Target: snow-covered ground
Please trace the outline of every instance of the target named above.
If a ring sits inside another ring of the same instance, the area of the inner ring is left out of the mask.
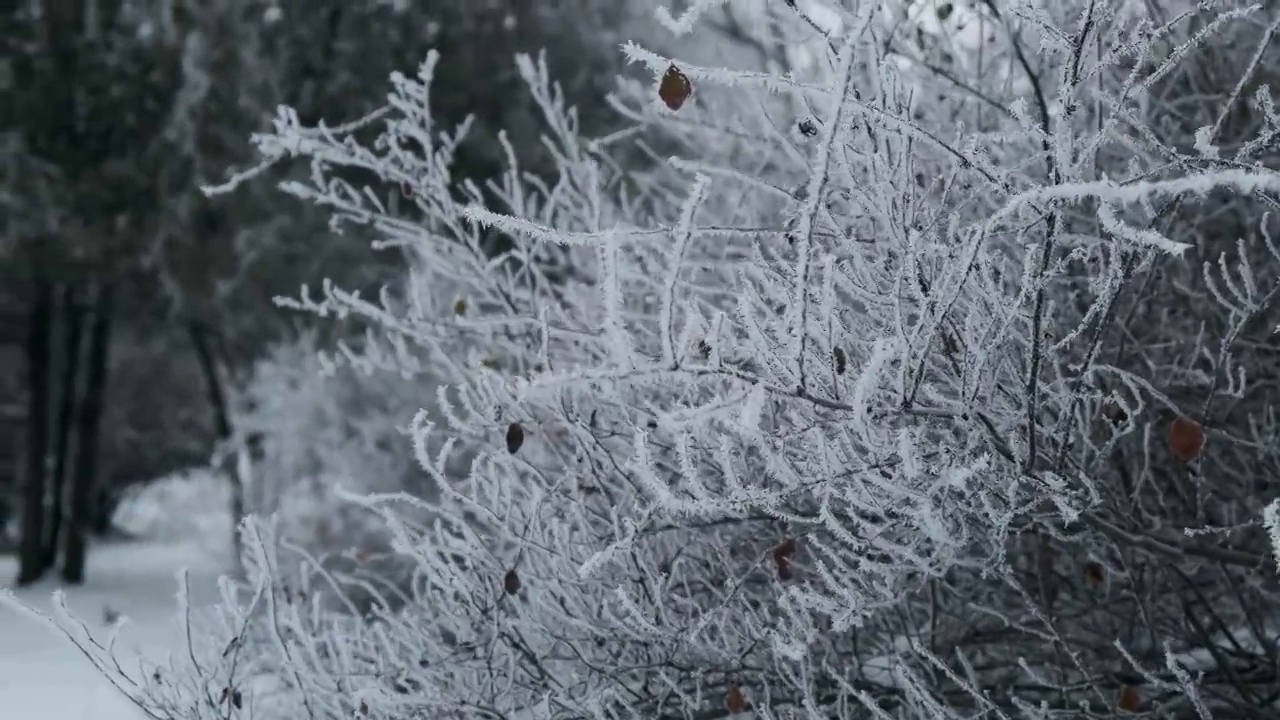
[[[150,536],[142,540],[105,543],[91,548],[85,586],[64,588],[69,609],[95,633],[106,630],[106,621],[115,613],[129,619],[117,641],[121,656],[139,652],[163,657],[174,634],[176,572],[188,568],[193,607],[216,598],[216,579],[229,568],[228,542],[214,542],[205,532],[213,523],[191,523],[200,530],[186,537],[152,527]],[[0,718],[7,720],[139,720],[144,716],[111,686],[56,627],[0,604]],[[14,592],[18,599],[40,612],[50,613],[52,593],[60,587],[55,575],[43,582]],[[0,556],[0,588],[6,588],[16,575],[16,560]],[[133,502],[126,510],[146,516],[155,514]],[[190,510],[169,505],[160,517]],[[155,492],[142,505],[152,505]]]

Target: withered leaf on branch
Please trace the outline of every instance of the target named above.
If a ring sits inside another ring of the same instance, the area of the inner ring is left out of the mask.
[[[673,63],[665,72],[660,82],[658,93],[661,100],[673,111],[679,110],[692,94],[692,86],[688,77],[678,68]]]
[[[772,554],[777,574],[780,580],[789,580],[793,577],[792,566],[792,559],[796,551],[796,542],[794,538],[788,537],[775,547]]]
[[[1205,441],[1204,429],[1198,421],[1184,415],[1175,419],[1170,426],[1169,437],[1169,443],[1172,454],[1179,460],[1183,462],[1190,462],[1196,459],[1202,452]]]
[[[519,451],[524,442],[525,436],[524,430],[520,424],[514,422],[509,425],[506,435],[506,445],[509,453],[514,454]]]
[[[775,558],[784,558],[789,559],[794,556],[797,546],[795,538],[789,537],[778,544],[774,549],[774,554]]]
[[[233,687],[227,686],[222,689],[219,698],[219,704],[228,703],[236,709],[242,709],[243,701],[243,697],[241,691]]]
[[[1087,562],[1084,568],[1084,577],[1086,584],[1092,588],[1096,588],[1102,585],[1105,579],[1103,567],[1098,562]]]
[[[1142,697],[1136,687],[1126,685],[1122,689],[1116,703],[1118,709],[1130,712],[1138,712],[1142,703]]]
[[[742,691],[741,686],[735,683],[728,690],[725,701],[726,707],[730,712],[735,714],[742,713],[746,708],[746,701]]]
[[[514,568],[507,571],[503,579],[503,588],[505,593],[509,595],[514,595],[518,593],[522,587],[522,583],[515,569]]]

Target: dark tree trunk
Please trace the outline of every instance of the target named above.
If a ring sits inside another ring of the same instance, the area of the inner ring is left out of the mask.
[[[222,469],[230,484],[230,505],[232,541],[235,563],[239,564],[242,550],[239,525],[246,513],[244,480],[239,473],[238,454],[230,445],[235,439],[224,385],[211,340],[212,331],[205,325],[197,321],[188,323],[188,332],[205,379],[222,461]]]
[[[88,533],[92,528],[92,515],[97,469],[97,450],[100,423],[107,384],[113,308],[113,287],[108,283],[100,287],[90,331],[87,362],[88,366],[85,391],[78,420],[78,444],[68,497],[68,518],[62,574],[65,581],[72,584],[80,584],[84,580]]]
[[[219,439],[229,439],[232,435],[230,415],[225,392],[210,338],[211,332],[204,324],[194,321],[188,324],[188,333],[192,342],[206,385],[210,405],[214,418],[215,431]]]
[[[68,481],[68,471],[71,452],[71,439],[79,388],[84,312],[75,285],[69,284],[63,291],[64,340],[61,349],[63,357],[59,382],[59,404],[55,430],[54,468],[51,478],[51,502],[50,525],[47,533],[44,560],[45,569],[51,569],[56,563],[61,540],[62,521],[64,514],[64,490]]]
[[[106,537],[112,532],[112,521],[115,511],[119,504],[119,494],[103,486],[96,491],[94,500],[90,526],[93,534],[98,537]]]
[[[28,408],[26,420],[27,440],[27,471],[23,487],[22,534],[19,544],[19,571],[16,582],[20,587],[36,582],[43,574],[44,528],[47,510],[48,440],[50,417],[49,369],[51,357],[52,324],[54,313],[54,288],[47,278],[40,277],[35,284],[26,349],[28,380]]]

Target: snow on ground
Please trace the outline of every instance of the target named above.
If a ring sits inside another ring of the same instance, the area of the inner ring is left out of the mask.
[[[158,532],[139,540],[101,542],[91,548],[87,566],[87,582],[81,587],[64,587],[68,608],[96,634],[105,632],[108,618],[117,613],[129,620],[117,640],[121,658],[139,652],[158,657],[166,655],[174,631],[176,572],[187,567],[193,606],[209,603],[216,597],[216,578],[229,568],[228,542],[214,542],[202,533],[217,524],[193,521],[189,526],[203,531],[184,538],[173,532]],[[0,605],[0,716],[6,720],[139,720],[143,717],[53,625],[28,616],[5,605]],[[56,574],[37,584],[14,592],[18,599],[42,613],[50,613],[52,593],[60,587]],[[17,563],[13,557],[0,557],[0,588],[8,587],[16,575]],[[146,516],[135,502],[122,510]],[[229,529],[219,534],[229,541]],[[167,482],[186,483],[182,478]],[[177,507],[164,508],[173,514]]]

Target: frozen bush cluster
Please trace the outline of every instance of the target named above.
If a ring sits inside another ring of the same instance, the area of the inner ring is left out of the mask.
[[[228,536],[228,520],[226,510],[229,504],[228,489],[226,478],[202,468],[173,474],[142,485],[133,486],[126,492],[113,513],[111,526],[131,536],[156,538],[168,541],[184,542],[206,540],[212,536],[224,541]]]
[[[404,492],[419,498],[435,498],[435,485],[426,481],[417,463],[405,430],[420,408],[431,405],[435,388],[430,375],[409,377],[344,362],[349,355],[333,357],[321,350],[315,333],[304,333],[259,362],[247,386],[237,397],[235,413],[238,436],[226,451],[234,453],[244,486],[246,512],[274,520],[274,539],[297,548],[328,569],[375,575],[399,585],[407,582],[411,564],[393,555],[386,526],[374,514],[343,499],[345,494]],[[466,476],[468,456],[460,452],[448,469],[451,476]],[[297,567],[281,567],[282,581],[298,582]]]
[[[1208,427],[1212,404],[1242,400],[1251,380],[1236,358],[1264,355],[1248,329],[1271,312],[1280,257],[1269,216],[1280,182],[1272,167],[1280,124],[1265,79],[1276,76],[1276,10],[1230,2],[1089,0],[982,2],[756,0],[732,4],[737,32],[773,59],[756,67],[703,67],[625,45],[653,84],[625,83],[611,101],[632,127],[605,138],[583,138],[542,62],[520,57],[518,67],[544,114],[558,175],[546,182],[515,166],[488,193],[451,175],[451,160],[466,131],[433,124],[429,90],[436,54],[412,77],[395,75],[386,108],[351,125],[304,127],[288,108],[256,142],[266,164],[305,159],[313,179],[283,189],[332,210],[335,224],[365,224],[406,260],[406,282],[372,299],[327,286],[292,306],[362,319],[377,331],[340,358],[435,387],[406,437],[429,491],[413,495],[363,486],[343,499],[379,519],[413,576],[395,588],[325,567],[260,520],[246,523],[248,582],[193,633],[190,656],[155,674],[112,674],[156,718],[605,720],[755,718],[1095,718],[1133,710],[1170,718],[1264,717],[1276,711],[1274,626],[1255,612],[1279,598],[1262,513],[1274,485],[1237,493],[1241,457],[1267,468],[1276,462],[1276,416],[1263,407],[1236,424],[1254,434],[1210,433],[1207,454],[1175,458],[1165,444],[1169,419],[1190,414]],[[1125,325],[1157,288],[1191,305],[1148,318],[1176,327],[1205,305],[1200,339],[1126,345],[1145,330]],[[694,0],[680,16],[658,15],[678,37],[726,9],[724,0]],[[1240,234],[1208,248],[1202,217],[1229,206]],[[300,450],[346,453],[344,439],[301,434]],[[353,454],[351,473],[391,473],[374,455]],[[660,83],[687,79],[692,96],[663,104]],[[1223,626],[1194,629],[1202,607],[1222,610]],[[373,599],[360,606],[316,602],[319,592]],[[1179,293],[1202,278],[1214,288],[1196,300]],[[1201,87],[1208,66],[1231,77]]]

